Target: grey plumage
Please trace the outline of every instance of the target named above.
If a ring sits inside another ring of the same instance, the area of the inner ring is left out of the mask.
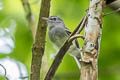
[[[49,37],[52,42],[59,48],[61,48],[64,43],[68,38],[71,33],[69,29],[66,27],[65,26],[65,25],[62,19],[56,16],[51,16],[48,18],[44,18],[44,20],[46,20],[48,24],[49,30]],[[70,55],[74,57],[77,62],[77,63],[79,66],[80,68],[79,62],[78,64],[78,59],[76,59],[76,57],[80,57],[80,50],[79,45],[77,41],[78,40],[74,40],[72,43],[72,44],[69,49],[68,52]]]

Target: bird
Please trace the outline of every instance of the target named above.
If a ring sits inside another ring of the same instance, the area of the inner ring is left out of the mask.
[[[46,17],[42,17],[43,20],[47,22],[49,30],[48,33],[50,39],[53,44],[54,44],[59,48],[63,47],[62,46],[68,38],[69,37],[71,33],[69,29],[65,26],[64,22],[60,17],[56,16],[51,16],[47,18]],[[72,44],[68,50],[67,53],[69,53],[70,56],[74,57],[75,60],[79,68],[80,68],[80,62],[79,64],[80,54],[80,47],[77,40],[74,40],[72,43]]]

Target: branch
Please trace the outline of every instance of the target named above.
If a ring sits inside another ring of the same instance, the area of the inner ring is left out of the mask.
[[[106,0],[106,4],[109,4],[117,0]]]
[[[20,76],[22,77],[18,77],[21,79],[29,79],[29,76]]]
[[[40,70],[42,62],[42,58],[44,53],[45,48],[45,44],[46,30],[47,26],[46,22],[42,21],[41,18],[44,17],[48,17],[49,16],[50,6],[50,0],[42,0],[41,2],[41,6],[40,10],[39,19],[37,30],[35,38],[35,42],[32,49],[32,58],[31,69],[31,73],[30,80],[40,80]]]
[[[29,0],[21,0],[23,5],[24,10],[26,15],[26,18],[29,24],[31,29],[30,29],[32,33],[33,39],[35,39],[36,31],[37,23],[36,25],[35,17],[32,13],[30,5],[28,1]]]
[[[84,43],[84,44],[82,48],[81,59],[81,80],[98,80],[98,71],[97,64],[100,46],[101,35],[102,33],[101,34],[102,30],[102,14],[104,10],[103,7],[104,9],[104,0],[90,0],[90,4],[88,12],[88,19],[85,25],[85,31],[84,38],[85,36]]]
[[[80,35],[81,34],[77,34],[73,36],[69,39],[70,42],[76,39],[76,38],[80,38],[84,40],[84,36]]]
[[[81,22],[80,26],[82,27],[78,28],[77,33],[77,34],[81,34],[80,33],[83,29],[87,20],[88,14],[88,12],[86,12],[86,15]]]
[[[50,68],[49,67],[49,71],[48,71],[44,80],[52,80],[52,79],[55,74],[55,73],[59,66],[65,54],[68,50],[71,44],[72,44],[72,40],[69,41],[70,37],[71,37],[77,33],[78,31],[79,30],[80,30],[79,33],[82,31],[84,26],[82,25],[81,27],[81,24],[83,24],[85,19],[86,22],[87,17],[86,19],[86,15],[81,21],[79,25],[77,27],[71,34],[69,38],[68,38],[64,44],[60,49],[57,54]]]
[[[120,0],[117,0],[112,3],[107,6],[110,7],[113,11],[118,9],[119,7],[120,9]],[[119,14],[120,14],[120,12],[116,12]]]
[[[119,8],[115,10],[114,10],[111,12],[104,14],[103,17],[108,16],[106,15],[110,15],[114,13],[120,12],[120,8]]]
[[[4,70],[5,72],[4,77],[7,79],[5,80],[9,80],[7,76],[7,72],[5,67],[1,64],[0,65]]]

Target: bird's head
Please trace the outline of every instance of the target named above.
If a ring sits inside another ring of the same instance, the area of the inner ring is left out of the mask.
[[[47,18],[46,17],[42,17],[42,19],[48,23],[48,27],[52,28],[51,27],[59,26],[59,25],[63,26],[64,24],[63,20],[57,16],[51,16]]]

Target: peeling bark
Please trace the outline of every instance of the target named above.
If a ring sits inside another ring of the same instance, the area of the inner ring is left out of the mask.
[[[104,9],[103,11],[104,0],[90,0],[90,4],[88,12],[88,20],[85,26],[85,31],[84,38],[85,36],[84,43],[82,50],[81,57],[82,57],[81,62],[81,80],[97,80],[98,74],[98,68],[97,64],[100,46],[100,43],[102,31],[102,16]]]

